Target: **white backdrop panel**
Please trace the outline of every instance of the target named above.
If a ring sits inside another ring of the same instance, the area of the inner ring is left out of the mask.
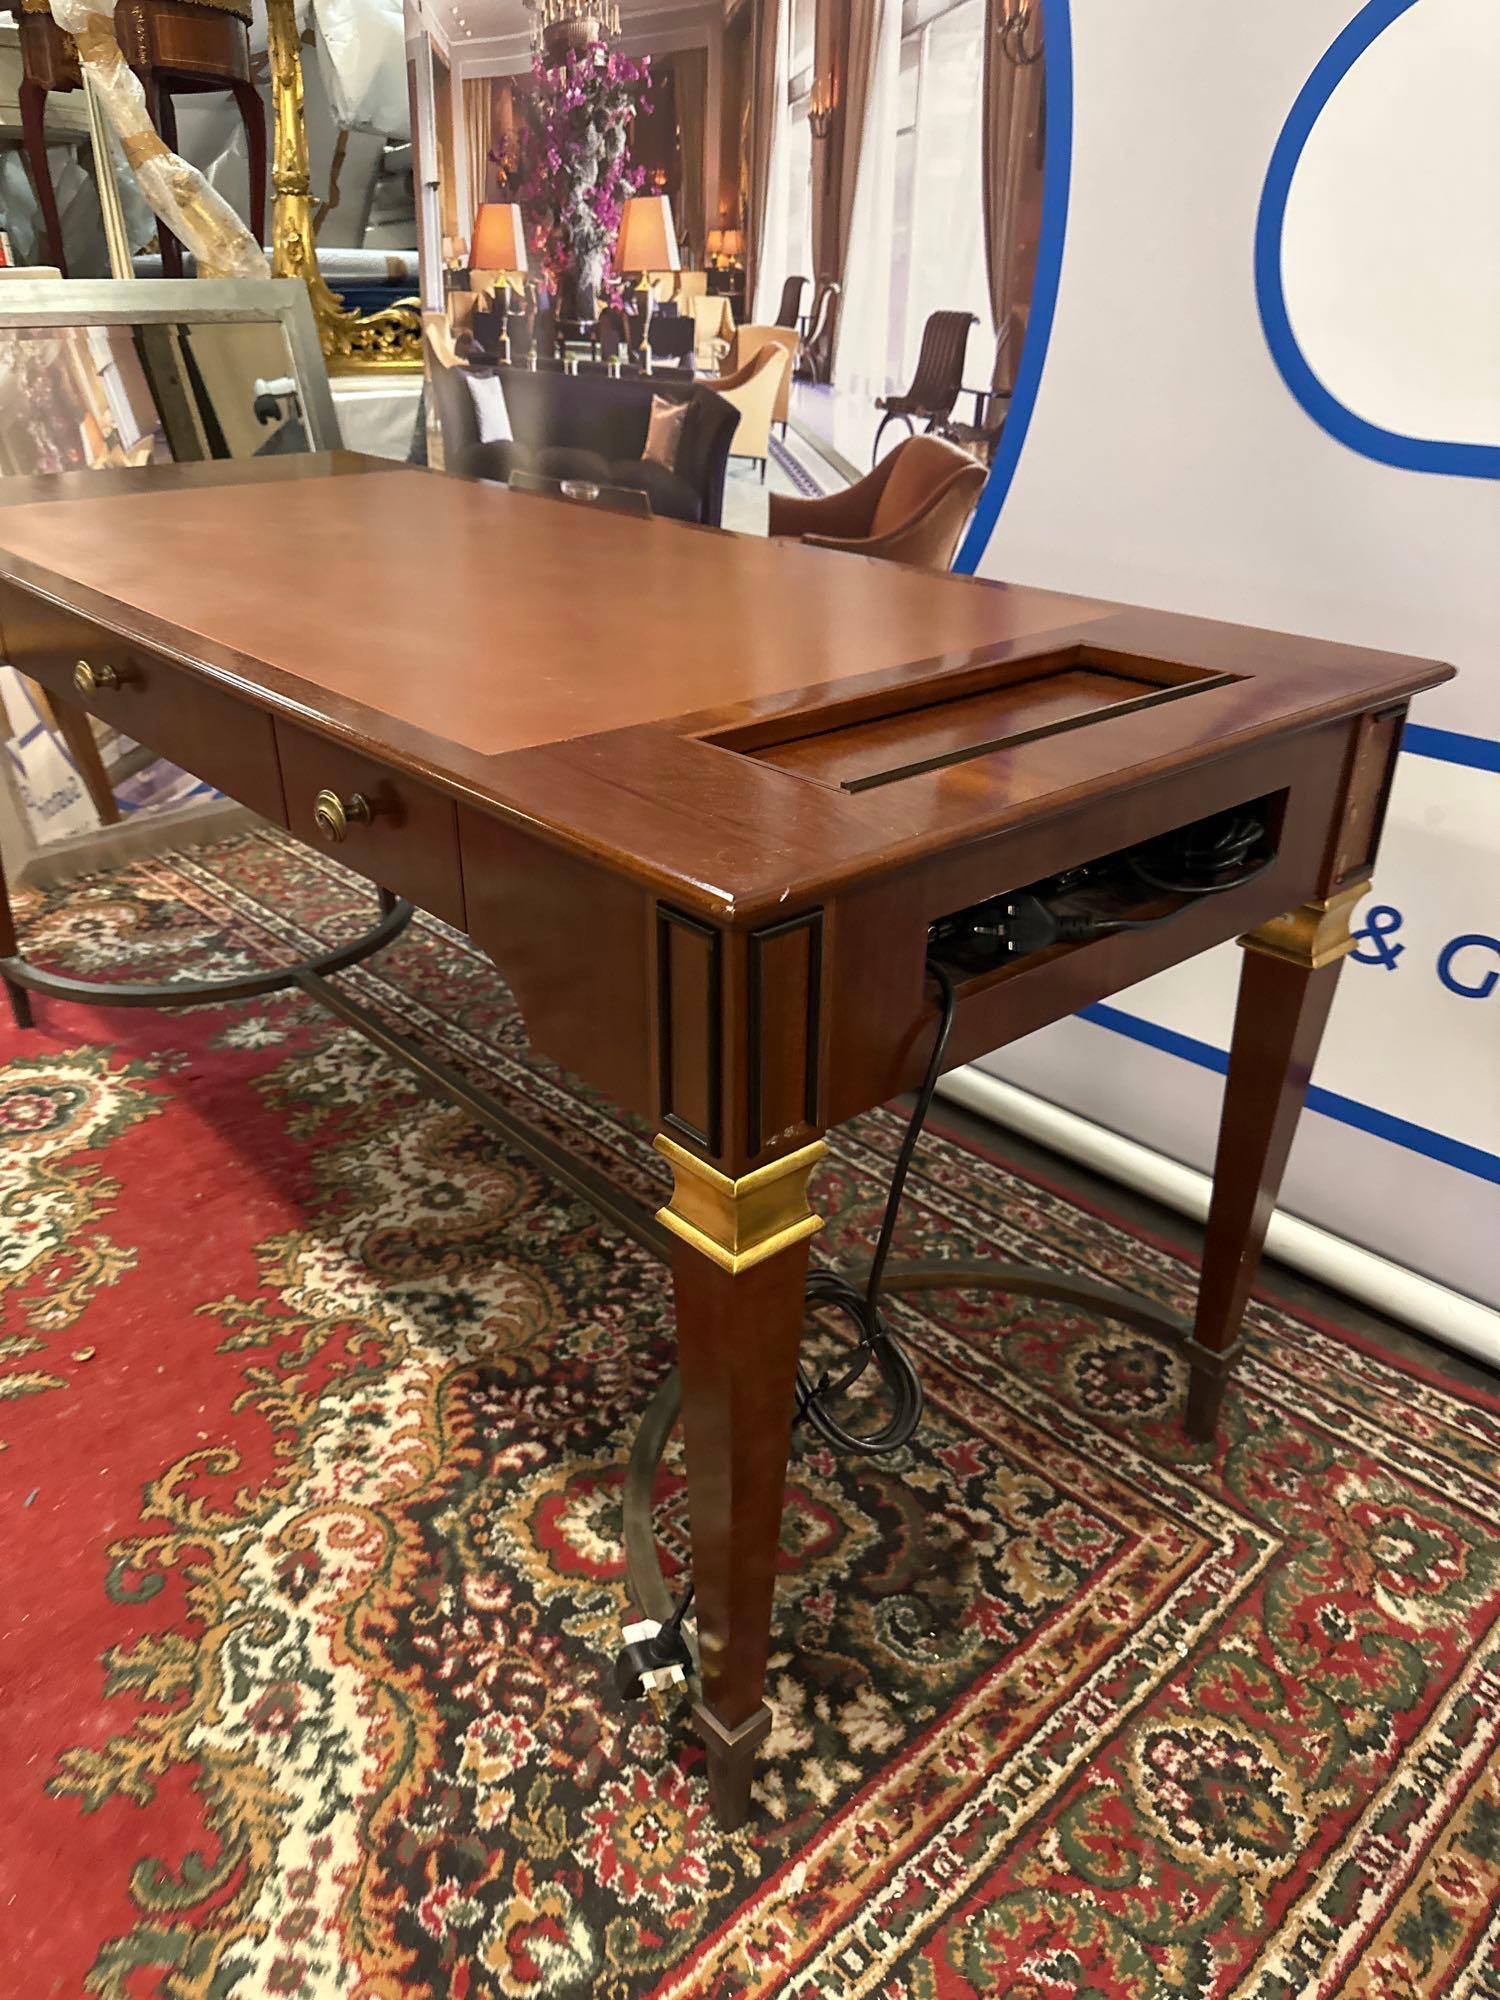
[[[1461,1290],[1499,1304],[1500,1051],[1500,963],[1500,487],[1492,480],[1402,470],[1361,455],[1320,428],[1288,391],[1265,342],[1254,285],[1255,222],[1275,142],[1303,85],[1358,10],[1346,0],[1265,0],[1253,10],[1202,7],[1199,0],[1113,0],[1072,10],[1072,182],[1055,318],[1030,427],[980,573],[1451,660],[1461,676],[1413,708],[1427,756],[1403,755],[1374,898],[1401,920],[1346,973],[1285,1191],[1286,1207]],[[1348,227],[1349,197],[1383,185],[1368,169],[1369,74],[1391,76],[1378,40],[1331,98],[1328,127],[1315,126],[1287,203],[1287,303],[1327,385],[1390,426],[1443,422],[1449,434],[1481,442],[1494,433],[1482,347],[1466,330],[1497,283],[1493,143],[1485,124],[1454,115],[1473,92],[1442,90],[1443,60],[1415,60],[1385,129],[1455,253],[1416,260],[1425,341],[1406,345],[1402,366],[1447,379],[1407,383],[1404,404],[1373,405],[1370,303],[1385,283],[1380,232]],[[1191,1052],[1227,1048],[1237,956],[1232,947],[1118,998],[1115,1027],[1068,1023],[988,1060],[985,1067],[1198,1165],[1210,1164],[1220,1082]],[[1467,43],[1476,67],[1496,63],[1491,0],[1421,0],[1386,32],[1417,36],[1424,16]]]

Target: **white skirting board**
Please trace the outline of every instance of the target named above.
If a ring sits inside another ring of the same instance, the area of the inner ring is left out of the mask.
[[[1500,1370],[1500,1312],[1277,1209],[1271,1218],[1266,1252],[1314,1278]],[[1209,1176],[969,1065],[941,1079],[938,1092],[971,1112],[1018,1133],[1201,1222],[1207,1215],[1212,1184]]]

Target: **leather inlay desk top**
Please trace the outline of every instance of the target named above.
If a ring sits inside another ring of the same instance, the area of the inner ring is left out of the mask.
[[[944,586],[924,572],[858,559],[831,560],[798,544],[703,532],[517,495],[492,485],[392,472],[359,479],[291,482],[271,495],[259,485],[137,495],[125,510],[117,497],[0,514],[0,541],[17,556],[82,579],[123,607],[169,613],[175,626],[240,651],[286,675],[486,757],[652,721],[982,646],[1108,609],[979,582]]]
[[[1435,663],[1021,587],[949,577],[800,545],[623,516],[339,453],[7,482],[0,496],[0,575],[61,604],[124,643],[150,648],[244,699],[547,837],[707,913],[771,909],[1029,822],[1108,799],[1277,737],[1362,713],[1448,678]],[[1155,706],[1103,701],[1067,731],[1034,727],[1070,691],[1143,675],[1148,690],[1196,679],[1186,697]],[[990,748],[988,688],[1027,677],[1038,686]],[[847,789],[842,754],[819,735],[864,730],[848,771],[876,764],[874,789]],[[917,721],[904,750],[885,717],[963,703]],[[760,756],[750,739],[767,729],[800,747]],[[923,769],[923,755],[952,733],[954,760]],[[978,733],[970,753],[947,724],[967,716]]]

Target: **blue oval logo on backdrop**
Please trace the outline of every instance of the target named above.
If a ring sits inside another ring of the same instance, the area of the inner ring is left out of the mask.
[[[1369,0],[1330,47],[1302,87],[1274,148],[1262,193],[1255,243],[1255,285],[1264,335],[1283,380],[1309,416],[1338,441],[1372,460],[1415,472],[1500,478],[1500,370],[1493,333],[1500,292],[1500,263],[1493,251],[1493,180],[1500,186],[1500,142],[1493,106],[1500,84],[1500,27],[1491,0]],[[1299,192],[1310,204],[1323,203],[1323,230],[1299,254],[1296,229]],[[1440,89],[1443,119],[1411,121],[1411,103]],[[1347,258],[1329,258],[1327,244],[1335,215],[1343,220]]]

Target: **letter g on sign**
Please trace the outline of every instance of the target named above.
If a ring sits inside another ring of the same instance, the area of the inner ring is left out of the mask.
[[[1480,1000],[1488,998],[1500,983],[1500,938],[1478,933],[1467,933],[1454,938],[1442,949],[1437,962],[1438,976],[1445,987],[1458,996]],[[1467,958],[1461,967],[1458,963],[1460,955],[1473,952],[1487,953],[1494,962],[1483,969]]]

